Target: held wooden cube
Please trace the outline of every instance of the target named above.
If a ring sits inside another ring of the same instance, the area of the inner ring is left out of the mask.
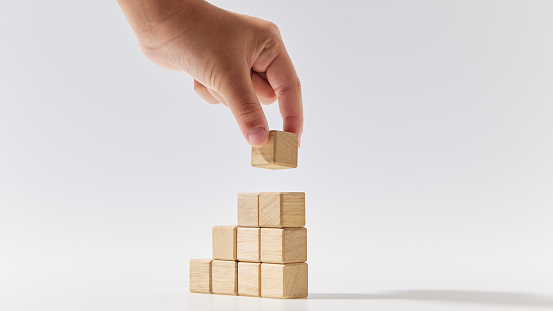
[[[260,228],[251,228],[237,227],[237,259],[240,261],[256,262],[260,262]]]
[[[269,133],[269,139],[266,144],[260,147],[252,147],[251,166],[270,169],[280,169],[297,168],[298,149],[298,135],[295,133],[271,130]]]
[[[236,226],[214,226],[212,229],[212,247],[213,259],[220,260],[236,260],[237,252],[236,248],[237,228]]]
[[[259,193],[239,193],[237,202],[238,210],[238,225],[244,227],[259,227]]]
[[[260,227],[272,227],[276,228],[291,227],[305,227],[305,193],[301,192],[276,192],[268,193],[259,193],[259,223]]]
[[[260,282],[261,272],[261,263],[242,262],[238,262],[238,295],[245,296],[254,296],[258,297],[261,293],[260,290],[261,286]]]
[[[213,260],[212,265],[212,291],[214,294],[237,295],[238,293],[238,284],[237,261],[231,261]]]
[[[308,267],[307,263],[274,264],[261,263],[261,296],[271,298],[304,298],[308,296]]]
[[[284,263],[303,262],[307,261],[307,228],[284,228],[280,229],[266,228],[261,228],[261,261],[271,263]]]
[[[212,293],[212,259],[191,259],[190,262],[190,291],[194,293]]]

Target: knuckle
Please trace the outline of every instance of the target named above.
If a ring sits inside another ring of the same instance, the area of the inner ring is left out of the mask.
[[[295,91],[301,94],[301,83],[299,79],[294,80],[296,81],[290,83],[290,84],[278,87],[274,90],[277,97],[279,97],[286,93],[288,93],[292,91]]]
[[[238,105],[233,108],[233,113],[237,121],[244,124],[249,125],[253,124],[257,120],[264,114],[257,103],[252,103],[246,102]]]
[[[264,30],[272,37],[276,37],[280,38],[280,31],[278,27],[275,23],[267,21],[263,26]]]

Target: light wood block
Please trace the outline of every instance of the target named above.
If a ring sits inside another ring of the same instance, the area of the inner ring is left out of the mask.
[[[212,265],[212,291],[214,294],[237,295],[238,293],[238,283],[237,262],[233,261],[213,260]]]
[[[261,273],[261,263],[242,262],[238,262],[238,295],[245,296],[255,296],[257,297],[261,295],[260,289],[261,287],[260,281]]]
[[[274,264],[261,263],[261,296],[271,298],[304,298],[308,296],[308,267],[307,263]]]
[[[207,294],[212,293],[212,259],[192,259],[189,264],[190,268],[190,291],[194,293],[205,293]]]
[[[303,262],[307,261],[307,228],[283,228],[279,229],[275,228],[261,228],[261,261],[271,263],[284,263]]]
[[[237,202],[238,210],[238,225],[244,227],[259,227],[259,193],[239,193]]]
[[[260,262],[260,228],[253,228],[237,227],[237,259],[240,261],[256,262]]]
[[[305,193],[301,192],[266,192],[259,194],[259,223],[260,227],[272,227],[276,228],[291,227],[305,227]]]
[[[273,130],[269,132],[269,139],[267,143],[260,147],[252,147],[251,162],[251,166],[269,169],[280,169],[297,168],[298,151],[298,135],[294,133]]]
[[[237,258],[236,242],[237,236],[237,226],[214,226],[212,229],[212,247],[213,259],[220,260],[236,260]]]

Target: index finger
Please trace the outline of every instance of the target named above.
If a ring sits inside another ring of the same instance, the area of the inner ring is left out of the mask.
[[[297,133],[299,138],[303,131],[303,109],[301,89],[301,84],[291,60],[287,53],[284,49],[281,53],[279,53],[266,69],[267,80],[274,90],[278,100],[279,108],[283,121],[283,129],[284,131]]]

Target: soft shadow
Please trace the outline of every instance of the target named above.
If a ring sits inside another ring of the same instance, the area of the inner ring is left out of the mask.
[[[330,293],[326,294],[320,293],[309,293],[309,299],[393,299],[410,300],[433,301],[459,303],[482,304],[488,305],[535,308],[546,309],[553,309],[553,297],[523,293],[501,292],[473,291],[457,291],[435,290],[410,290],[406,291],[398,291],[372,294],[358,293]]]
[[[352,293],[309,293],[308,299],[349,299],[390,299],[392,298],[386,296],[374,294]]]

